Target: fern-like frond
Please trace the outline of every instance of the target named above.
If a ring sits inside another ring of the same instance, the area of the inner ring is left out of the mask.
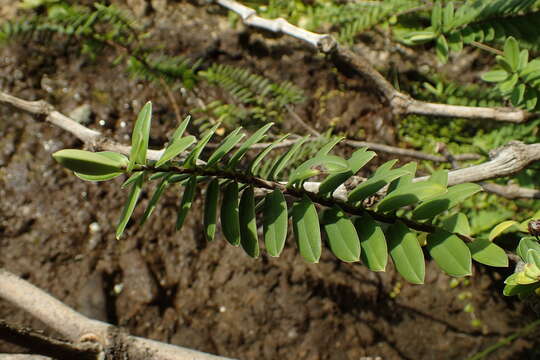
[[[330,2],[319,3],[312,7],[308,8],[307,17],[309,20],[307,27],[314,30],[321,29],[321,27],[330,27],[339,33],[339,40],[345,43],[352,43],[355,36],[363,31],[383,22],[392,16],[399,12],[417,7],[422,4],[420,1],[410,0],[391,0],[389,1],[361,1],[342,4]]]
[[[143,62],[131,56],[127,64],[127,69],[132,75],[145,80],[158,82],[163,80],[169,83],[181,82],[185,88],[190,89],[197,83],[197,76],[195,71],[198,66],[197,62],[194,63],[190,60],[182,56],[149,56],[145,58]]]
[[[0,40],[6,41],[23,36],[30,37],[57,34],[72,36],[86,37],[91,40],[104,42],[109,41],[113,41],[120,44],[128,44],[136,39],[137,33],[133,20],[122,11],[112,5],[106,6],[96,2],[93,9],[82,6],[55,6],[50,8],[46,13],[32,17],[31,19],[26,19],[4,23],[1,27],[0,34]]]
[[[483,42],[495,42],[504,43],[507,37],[512,36],[520,40],[520,46],[536,50],[540,49],[540,45],[538,41],[540,37],[540,12],[533,12],[519,15],[504,17],[490,19],[478,22],[474,22],[467,25],[461,30],[461,34],[465,43],[471,43],[472,41]]]
[[[528,9],[536,3],[536,0],[493,0],[489,1],[479,0],[469,0],[459,7],[454,18],[453,27],[460,27],[474,22],[519,14],[519,13]]]
[[[500,93],[496,89],[480,86],[476,84],[470,84],[462,85],[455,83],[447,83],[439,82],[435,84],[435,86],[429,83],[424,83],[423,86],[425,90],[418,93],[419,98],[429,100],[440,102],[444,101],[445,102],[452,105],[473,106],[492,107],[503,106],[505,101]]]
[[[251,73],[249,70],[231,66],[219,64],[220,65],[213,65],[207,70],[199,74],[209,82],[219,86],[226,90],[241,102],[247,104],[260,102],[264,99],[272,99],[281,107],[290,104],[300,103],[305,100],[305,96],[301,90],[289,82],[275,83],[271,82],[268,78]]]

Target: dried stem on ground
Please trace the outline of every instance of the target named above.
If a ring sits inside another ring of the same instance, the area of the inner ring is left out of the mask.
[[[313,46],[323,53],[329,55],[338,68],[344,68],[354,71],[371,83],[388,103],[395,115],[415,114],[448,117],[473,118],[518,123],[526,122],[532,115],[526,111],[510,108],[495,108],[458,106],[420,101],[398,91],[362,55],[340,46],[331,35],[314,33],[291,24],[282,18],[270,20],[258,16],[255,10],[231,0],[214,0],[220,5],[238,14],[246,25],[267,30],[272,32],[285,34],[299,39]]]
[[[101,354],[113,355],[112,359],[123,358],[165,360],[226,360],[227,358],[204,353],[194,350],[132,336],[109,324],[88,318],[77,312],[37,287],[9,272],[0,268],[0,297],[27,312],[64,336],[76,347],[87,346],[93,344],[101,348]]]
[[[491,151],[491,161],[465,168],[449,171],[449,186],[467,182],[479,182],[491,179],[512,175],[524,169],[533,162],[540,160],[540,143],[534,144],[524,144],[520,142],[513,142]],[[8,94],[0,90],[0,103],[5,103],[34,114],[43,115],[47,121],[71,133],[90,147],[95,149],[113,151],[129,155],[131,146],[120,144],[108,138],[99,132],[88,128],[59,112],[51,105],[43,101],[27,101]],[[413,150],[409,150],[392,147],[388,148],[386,145],[352,141],[344,141],[352,146],[366,146],[378,151],[384,151],[398,155],[409,156],[421,158],[419,153]],[[346,199],[347,189],[341,185],[334,193],[334,197],[341,200]],[[164,150],[148,150],[147,157],[151,160],[159,160]],[[319,182],[305,182],[305,190],[317,193]],[[514,188],[513,194],[522,194],[527,198],[535,197],[534,190],[523,189],[517,193]],[[499,189],[494,192],[504,196],[506,192]],[[420,177],[417,181],[425,179],[427,177]],[[456,155],[456,159],[465,160],[460,158]],[[491,191],[488,186],[487,191]]]

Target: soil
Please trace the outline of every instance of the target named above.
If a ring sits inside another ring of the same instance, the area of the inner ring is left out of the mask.
[[[251,259],[240,250],[226,244],[220,234],[212,244],[203,239],[201,219],[202,201],[199,195],[181,232],[173,231],[180,190],[168,191],[145,226],[131,222],[122,240],[114,240],[116,221],[127,195],[120,187],[122,178],[103,183],[83,182],[54,162],[50,153],[63,148],[79,148],[83,145],[71,135],[21,111],[2,105],[0,109],[0,266],[21,276],[84,314],[119,325],[133,334],[234,358],[247,359],[380,359],[464,359],[518,330],[536,317],[517,300],[503,298],[500,288],[506,272],[475,266],[473,277],[456,285],[428,259],[426,285],[409,285],[389,266],[385,273],[369,272],[363,265],[340,263],[325,249],[320,264],[306,264],[290,240],[281,258]],[[325,59],[294,39],[253,32],[241,26],[232,27],[220,8],[183,1],[154,0],[150,3],[131,0],[126,6],[138,13],[154,39],[165,46],[167,54],[206,55],[206,60],[241,66],[276,80],[288,80],[305,89],[311,100],[296,108],[297,113],[320,131],[331,123],[352,138],[362,130],[369,141],[395,142],[393,121],[368,85],[335,72]],[[77,53],[77,43],[56,41],[42,45],[29,39],[27,44],[13,43],[0,49],[0,89],[28,100],[46,99],[66,114],[83,105],[90,105],[89,127],[96,128],[123,142],[128,142],[132,121],[144,102],[151,99],[155,105],[151,144],[158,147],[175,128],[176,118],[164,88],[129,78],[120,66],[110,66],[116,54],[108,49],[93,61]],[[490,359],[532,359],[540,355],[537,337],[520,338],[495,353]],[[0,300],[0,319],[40,329],[46,327],[11,305]],[[194,94],[174,95],[183,115],[198,101]],[[152,191],[148,188],[133,218],[139,220]],[[0,16],[10,17],[9,1],[0,1]],[[24,350],[0,341],[0,352],[15,352]],[[203,99],[217,90],[203,87],[196,96]],[[293,123],[284,129],[302,131]]]

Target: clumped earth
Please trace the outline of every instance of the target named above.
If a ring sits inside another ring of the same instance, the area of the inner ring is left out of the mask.
[[[301,259],[291,239],[280,259],[263,256],[255,261],[229,245],[219,235],[216,241],[206,244],[202,232],[200,195],[181,233],[173,230],[181,190],[171,188],[143,228],[132,222],[121,240],[114,239],[114,226],[128,193],[120,189],[121,179],[103,183],[83,182],[51,160],[51,153],[63,148],[79,148],[83,146],[74,137],[21,111],[0,104],[0,266],[12,271],[83,313],[124,327],[132,334],[240,359],[360,359],[363,355],[385,359],[465,359],[524,326],[535,317],[521,303],[501,297],[502,273],[476,266],[468,282],[454,283],[428,260],[426,285],[416,286],[405,283],[389,265],[386,273],[369,272],[363,265],[338,262],[326,249],[319,264],[307,264]],[[152,35],[172,54],[207,54],[210,60],[245,67],[276,80],[289,80],[303,88],[312,99],[295,110],[314,127],[323,131],[329,122],[352,136],[361,128],[370,140],[394,142],[392,120],[367,84],[357,79],[348,79],[333,71],[328,63],[297,41],[287,38],[267,39],[240,26],[233,29],[218,7],[198,6],[188,2],[151,1],[151,5],[133,0],[124,5],[143,16],[140,20],[152,29]],[[164,88],[128,78],[122,68],[109,65],[116,55],[108,50],[94,61],[77,54],[76,44],[57,41],[43,45],[14,43],[0,49],[0,89],[29,100],[45,99],[67,114],[82,105],[91,110],[88,126],[99,129],[119,141],[127,142],[135,115],[147,99],[154,102],[153,144],[159,147],[173,130],[177,121]],[[498,351],[492,359],[523,359],[538,356],[536,338],[521,338]],[[0,319],[41,329],[46,327],[9,304],[0,301]],[[195,106],[195,95],[175,96],[183,115]],[[133,217],[139,220],[151,193],[149,188]],[[0,341],[0,352],[23,351]],[[202,98],[216,90],[209,88],[197,95]],[[470,303],[474,313],[465,311]],[[335,96],[315,97],[322,93]],[[2,17],[11,13],[5,8]]]

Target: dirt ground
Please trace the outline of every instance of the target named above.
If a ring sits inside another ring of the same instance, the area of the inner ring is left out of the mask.
[[[385,359],[464,359],[514,332],[535,318],[519,301],[504,299],[500,290],[505,273],[477,266],[470,280],[457,286],[432,263],[428,261],[425,286],[414,286],[403,281],[390,266],[385,273],[370,272],[363,265],[338,262],[326,249],[318,265],[304,263],[291,240],[280,258],[251,259],[241,251],[226,244],[220,234],[215,242],[205,243],[202,232],[202,200],[198,197],[181,233],[173,231],[180,190],[171,188],[143,228],[131,222],[123,239],[116,241],[113,228],[128,193],[120,189],[121,179],[103,183],[83,182],[54,162],[50,154],[58,149],[83,146],[74,137],[16,109],[0,105],[0,266],[19,275],[82,312],[125,328],[133,334],[239,359],[309,359],[356,360],[367,356]],[[148,4],[130,0],[131,9],[145,14],[142,21],[152,29],[152,36],[166,44],[167,53],[188,55],[206,54],[207,60],[243,66],[276,80],[289,80],[305,90],[311,99],[296,110],[316,128],[322,131],[331,119],[352,137],[361,127],[369,139],[393,143],[393,122],[366,83],[337,74],[323,59],[297,41],[287,38],[267,39],[242,27],[232,28],[219,8],[178,1],[155,0]],[[154,101],[154,120],[151,143],[158,147],[174,129],[176,118],[163,88],[129,78],[121,67],[109,66],[116,54],[108,52],[93,62],[73,51],[77,47],[60,42],[44,45],[35,43],[0,48],[0,89],[28,100],[45,99],[67,114],[82,104],[91,106],[90,127],[100,129],[117,140],[127,143],[134,115],[147,100]],[[516,341],[496,352],[490,359],[532,359],[540,356],[536,335]],[[8,303],[0,301],[0,319],[41,329],[45,327]],[[176,96],[182,114],[193,108],[194,95]],[[0,341],[0,352],[23,351]],[[336,93],[321,100],[314,97],[317,92]],[[133,218],[140,219],[145,206],[137,207]],[[150,189],[143,194],[143,205],[148,202]],[[468,303],[474,307],[474,313],[465,311]]]

